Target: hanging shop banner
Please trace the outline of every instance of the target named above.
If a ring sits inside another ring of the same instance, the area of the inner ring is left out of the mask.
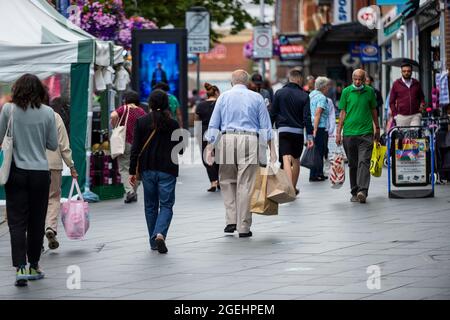
[[[402,143],[399,143],[399,139],[396,139],[395,144],[395,181],[394,185],[399,186],[403,185],[406,186],[414,186],[427,185],[429,182],[429,176],[427,172],[427,158],[428,144],[426,139],[402,139]]]
[[[378,63],[380,60],[380,51],[378,46],[377,45],[367,44],[362,44],[360,53],[361,53],[360,57],[362,62],[365,63]]]
[[[350,0],[334,0],[334,23],[335,25],[339,24],[348,23],[352,21],[352,1]]]

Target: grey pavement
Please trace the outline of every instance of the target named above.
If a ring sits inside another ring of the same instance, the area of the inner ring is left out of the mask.
[[[406,299],[450,299],[450,185],[436,186],[436,197],[429,199],[394,200],[387,197],[386,170],[381,178],[373,178],[367,204],[350,203],[348,180],[342,189],[332,190],[328,181],[308,183],[308,170],[302,169],[300,184],[300,195],[295,202],[280,206],[279,216],[253,216],[253,238],[240,238],[223,234],[225,212],[220,193],[206,193],[209,184],[203,165],[184,164],[177,185],[174,214],[167,241],[169,251],[166,256],[150,250],[144,215],[142,188],[138,204],[125,205],[122,200],[107,201],[90,205],[91,227],[84,241],[71,241],[66,238],[61,225],[59,231],[60,248],[54,251],[46,250],[42,257],[41,264],[46,273],[46,279],[29,283],[27,288],[14,288],[14,271],[11,266],[9,233],[5,224],[0,226],[0,299],[173,299],[177,300],[250,299],[294,300],[299,299],[347,300]],[[71,281],[70,266],[80,267],[81,289],[67,289]],[[367,286],[376,274],[368,273],[368,266],[379,266],[380,286]]]

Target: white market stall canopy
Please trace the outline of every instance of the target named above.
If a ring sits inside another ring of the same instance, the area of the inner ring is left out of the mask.
[[[82,63],[93,63],[104,67],[123,62],[121,55],[122,47],[113,46],[112,42],[98,40],[66,19],[44,0],[0,0],[0,82],[12,82],[24,71],[34,73],[43,78],[55,73],[69,73],[71,64]]]

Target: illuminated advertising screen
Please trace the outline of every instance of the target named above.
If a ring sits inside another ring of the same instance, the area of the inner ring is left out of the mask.
[[[164,82],[169,85],[170,93],[180,99],[179,80],[179,63],[178,59],[179,55],[179,45],[174,43],[165,43],[163,44],[140,44],[140,50],[139,83],[141,98],[142,100],[147,101],[152,89],[157,83]]]
[[[161,82],[167,83],[169,89],[169,93],[176,97],[180,104],[184,127],[188,124],[187,99],[187,31],[184,29],[151,29],[147,30],[133,30],[132,37],[132,81],[133,89],[139,92],[141,101],[146,103],[155,85]]]

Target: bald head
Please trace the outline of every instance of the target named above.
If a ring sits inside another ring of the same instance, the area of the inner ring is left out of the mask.
[[[240,69],[238,70],[237,70],[232,73],[232,77],[231,82],[233,86],[239,84],[247,86],[249,81],[249,74],[244,70]]]
[[[360,69],[355,69],[352,75],[353,84],[357,87],[358,87],[362,86],[365,83],[366,73],[364,70]]]

